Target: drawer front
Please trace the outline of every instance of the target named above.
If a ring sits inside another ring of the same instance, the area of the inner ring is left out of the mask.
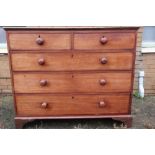
[[[52,49],[70,49],[71,45],[70,46],[71,41],[71,37],[70,34],[53,34],[55,33],[47,34],[42,34],[38,33],[32,34],[34,33],[29,34],[19,33],[20,34],[16,34],[12,33],[14,34],[9,34],[10,49],[13,50],[36,50],[43,49],[41,50]],[[39,39],[40,38],[42,39]]]
[[[14,88],[16,93],[64,93],[79,92],[84,93],[105,92],[130,92],[131,84],[131,76],[132,74],[128,72],[114,73],[109,73],[111,72],[107,73],[14,73]]]
[[[129,52],[123,53],[73,53],[68,52],[64,53],[48,53],[32,54],[34,53],[28,54],[26,53],[12,54],[12,67],[14,71],[55,71],[76,70],[128,70],[132,69],[132,65],[133,53]]]
[[[135,46],[135,34],[133,33],[119,33],[115,32],[113,33],[109,33],[103,32],[105,33],[97,33],[91,34],[83,33],[75,34],[74,37],[74,48],[77,49],[133,49]]]
[[[87,115],[92,114],[96,115],[113,114],[126,114],[128,113],[129,103],[129,95],[71,95],[54,95],[48,94],[50,95],[45,95],[41,94],[43,95],[16,95],[17,113],[18,116],[53,116],[60,115],[58,116],[67,115]]]

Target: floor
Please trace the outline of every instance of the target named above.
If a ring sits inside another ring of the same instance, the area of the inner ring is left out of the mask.
[[[120,122],[109,119],[89,119],[83,120],[77,119],[79,120],[52,120],[36,121],[29,123],[24,126],[24,128],[31,129],[104,129],[123,128],[127,128]],[[133,115],[133,123],[132,128],[135,129],[154,129],[155,127],[155,96],[148,96],[143,99],[140,99],[136,97],[133,97],[132,113]],[[13,99],[11,95],[1,95],[0,98],[0,128],[9,129],[14,129],[15,127],[14,122],[14,118]]]

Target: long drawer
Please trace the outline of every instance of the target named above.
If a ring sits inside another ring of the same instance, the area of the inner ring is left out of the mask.
[[[45,73],[28,73],[22,72],[24,73],[14,73],[13,77],[14,81],[14,88],[16,93],[68,93],[74,92],[87,93],[95,93],[104,92],[130,92],[131,86],[131,76],[132,76],[131,72],[118,72],[114,73],[110,72],[98,73],[86,73],[68,72],[64,73],[62,72],[50,73],[43,72]]]
[[[128,113],[129,105],[129,95],[52,95],[42,94],[40,95],[16,95],[17,113],[18,116],[51,116],[60,115],[58,116],[65,115],[86,115],[90,114],[95,115],[118,114],[126,114]]]
[[[15,71],[54,71],[75,70],[128,70],[132,69],[132,64],[133,54],[132,52],[112,53],[85,53],[73,52],[75,53],[70,52],[60,53],[61,52],[55,53],[23,53],[19,52],[21,53],[15,53],[11,55],[12,59],[12,69]]]
[[[87,33],[75,33],[74,38],[74,48],[77,49],[133,49],[135,45],[135,34],[133,33],[123,33],[113,32],[107,33],[109,32],[91,33],[93,34],[89,33],[85,32]]]
[[[26,32],[24,33],[13,33],[9,34],[9,40],[10,44],[9,45],[11,50],[37,50],[57,49],[70,49],[71,45],[71,35],[67,33],[53,33],[49,34],[39,33],[33,33],[27,34]]]

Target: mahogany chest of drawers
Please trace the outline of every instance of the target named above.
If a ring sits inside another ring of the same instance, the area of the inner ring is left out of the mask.
[[[26,122],[38,119],[51,119],[94,118],[110,118],[121,121],[129,127],[131,126],[132,119],[131,112],[131,105],[134,71],[135,56],[137,27],[108,28],[100,27],[55,27],[25,28],[5,28],[7,32],[7,38],[9,53],[13,90],[14,100],[16,114],[15,119],[17,129],[18,128],[22,127]]]

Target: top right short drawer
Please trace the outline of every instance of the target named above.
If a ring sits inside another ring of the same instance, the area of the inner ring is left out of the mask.
[[[81,33],[79,32],[74,34],[74,49],[87,49],[85,50],[98,49],[96,50],[101,49],[134,49],[135,45],[135,42],[136,36],[134,32],[101,32],[91,33],[85,32]]]

